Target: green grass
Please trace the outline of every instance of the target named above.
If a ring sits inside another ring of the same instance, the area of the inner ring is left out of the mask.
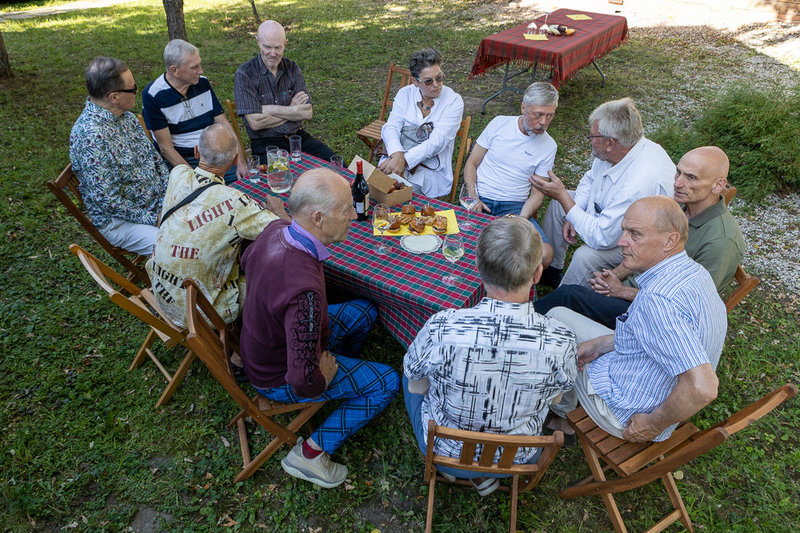
[[[44,187],[67,164],[67,135],[84,102],[83,69],[91,57],[108,54],[126,60],[141,87],[163,71],[160,59],[166,36],[163,6],[153,2],[2,24],[16,78],[0,84],[0,199],[2,274],[0,278],[0,332],[3,356],[0,360],[0,472],[0,522],[7,531],[58,530],[74,523],[77,530],[120,530],[156,514],[170,520],[162,529],[211,530],[235,520],[235,529],[278,531],[420,531],[423,526],[427,491],[422,479],[422,465],[401,400],[348,442],[334,457],[350,466],[350,488],[325,491],[287,477],[278,466],[281,451],[250,480],[234,485],[231,480],[241,467],[236,435],[224,427],[236,408],[200,365],[195,365],[171,401],[162,410],[152,408],[165,383],[151,363],[130,373],[126,369],[146,332],[142,324],[125,315],[104,298],[66,248],[71,241],[98,251]],[[475,1],[378,3],[350,0],[336,3],[287,1],[258,5],[261,13],[290,26],[288,56],[300,62],[316,104],[311,129],[348,158],[365,151],[353,132],[376,116],[389,60],[403,62],[415,49],[434,44],[445,54],[448,83],[465,97],[475,139],[494,114],[518,114],[519,98],[507,95],[490,104],[487,116],[478,114],[479,103],[499,85],[499,71],[471,81],[467,77],[479,39],[510,24],[494,15],[501,5]],[[694,521],[706,531],[792,531],[799,522],[800,450],[797,399],[683,470],[679,485]],[[649,132],[669,117],[688,118],[708,98],[704,85],[685,83],[692,75],[710,78],[736,64],[721,38],[713,49],[689,50],[678,36],[632,32],[629,43],[600,61],[609,78],[603,90],[593,69],[584,69],[561,88],[561,106],[550,130],[560,146],[557,170],[572,185],[587,167],[586,116],[603,100],[630,95],[638,101]],[[719,366],[720,397],[694,420],[704,428],[786,381],[800,382],[797,360],[800,349],[796,300],[761,287],[731,314],[728,341]],[[197,1],[185,7],[189,39],[200,47],[206,72],[221,98],[231,98],[234,69],[257,52],[250,32],[255,30],[248,3]],[[589,473],[578,449],[560,453],[539,488],[521,498],[519,528],[528,531],[608,531],[611,527],[599,498],[562,502],[556,491]],[[481,500],[472,491],[443,485],[437,489],[436,531],[503,531],[507,528],[508,500],[500,495]],[[631,531],[647,528],[669,502],[656,485],[619,496],[618,502]],[[366,356],[400,368],[404,350],[381,328],[374,329],[365,348]],[[681,58],[690,58],[692,67],[677,68]]]

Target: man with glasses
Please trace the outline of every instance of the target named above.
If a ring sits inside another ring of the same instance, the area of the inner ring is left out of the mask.
[[[289,151],[289,136],[300,135],[302,144],[302,151],[327,161],[335,154],[330,148],[303,129],[303,122],[311,119],[313,114],[311,101],[302,72],[296,63],[283,56],[287,41],[284,27],[272,20],[263,22],[259,27],[256,38],[259,46],[259,55],[239,67],[235,74],[234,87],[237,112],[243,116],[253,155],[264,155],[267,146],[273,145]]]
[[[581,285],[589,288],[593,272],[615,267],[622,261],[622,254],[617,242],[622,233],[621,222],[627,208],[635,201],[644,197],[658,195],[672,196],[676,167],[664,149],[659,145],[643,137],[641,118],[632,99],[626,98],[601,104],[589,116],[590,132],[588,136],[594,158],[591,169],[581,179],[575,191],[569,191],[553,172],[549,172],[549,179],[540,174],[530,177],[533,187],[552,199],[542,223],[543,230],[553,244],[554,258],[542,277],[542,283],[556,287],[559,283]],[[576,250],[562,281],[562,272],[568,245],[577,243],[576,234],[585,243]]]
[[[143,94],[143,115],[147,126],[151,131],[162,155],[171,167],[186,164],[193,168],[199,164],[193,152],[204,129],[215,122],[230,126],[223,109],[202,69],[198,48],[180,38],[169,41],[164,50],[165,73],[145,87]],[[238,152],[233,166],[224,174],[225,183],[229,184],[248,175],[243,153]]]
[[[112,245],[142,255],[151,255],[157,235],[156,224],[161,208],[168,180],[168,169],[163,159],[148,139],[135,115],[130,111],[135,105],[137,88],[132,74],[124,62],[108,57],[97,57],[90,62],[85,73],[88,96],[84,109],[71,130],[69,151],[73,169],[79,181],[81,195],[92,222]]]
[[[499,116],[494,118],[480,135],[473,147],[464,169],[464,182],[470,193],[480,199],[474,209],[495,215],[516,214],[529,219],[540,234],[544,243],[542,263],[546,269],[553,259],[553,248],[534,216],[544,197],[540,192],[531,186],[532,177],[544,177],[552,169],[558,145],[546,131],[554,116],[558,103],[558,91],[549,83],[535,82],[526,89],[521,106],[522,116]]]

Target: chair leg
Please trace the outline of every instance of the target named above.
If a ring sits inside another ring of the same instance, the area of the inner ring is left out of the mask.
[[[674,509],[680,513],[680,520],[690,532],[694,531],[693,525],[686,509],[684,503],[671,473],[668,473],[661,478],[667,492],[674,508]]]
[[[185,354],[184,358],[178,368],[173,375],[167,386],[156,404],[156,408],[159,408],[169,400],[179,385],[181,383],[191,364],[196,358],[195,354],[188,349]]]
[[[128,370],[131,371],[136,368],[140,367],[143,363],[148,355],[148,352],[155,341],[157,337],[155,330],[151,327],[148,334],[136,355]]]
[[[426,533],[431,533],[432,529],[432,519],[434,503],[435,488],[436,478],[436,473],[434,472],[430,479],[429,486],[429,491],[427,511],[426,518]]]
[[[517,506],[518,502],[519,490],[519,475],[514,475],[512,479],[511,501],[510,516],[510,522],[509,529],[510,533],[515,533],[516,531]]]
[[[627,533],[627,530],[612,494],[601,494],[602,498],[616,533]],[[593,476],[596,481],[605,481],[606,479],[601,465],[598,456],[590,446],[581,442],[581,445],[585,454],[587,461]]]

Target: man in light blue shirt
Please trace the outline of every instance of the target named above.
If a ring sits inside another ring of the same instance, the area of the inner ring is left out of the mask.
[[[561,417],[574,408],[578,399],[591,418],[608,433],[630,441],[660,441],[668,438],[677,424],[687,419],[716,398],[718,382],[715,371],[722,350],[727,327],[726,311],[708,271],[685,254],[684,247],[688,233],[688,221],[677,203],[666,196],[653,196],[636,201],[627,210],[622,222],[622,235],[619,240],[625,268],[641,273],[638,279],[640,290],[627,312],[617,318],[616,331],[612,331],[566,308],[555,308],[548,314],[572,327],[578,336],[578,375],[574,391],[550,409]],[[563,419],[554,419],[549,427],[572,432]]]

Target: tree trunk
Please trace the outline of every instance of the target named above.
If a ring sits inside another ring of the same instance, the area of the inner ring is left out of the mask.
[[[175,39],[180,39],[187,40],[183,10],[183,0],[163,0],[164,9],[165,9],[168,31],[170,40]]]
[[[256,26],[260,25],[261,21],[255,4],[255,0],[250,0],[251,5],[255,20],[256,20]]]
[[[0,79],[5,78],[10,78],[12,75],[9,59],[2,36],[2,34],[0,31]]]

